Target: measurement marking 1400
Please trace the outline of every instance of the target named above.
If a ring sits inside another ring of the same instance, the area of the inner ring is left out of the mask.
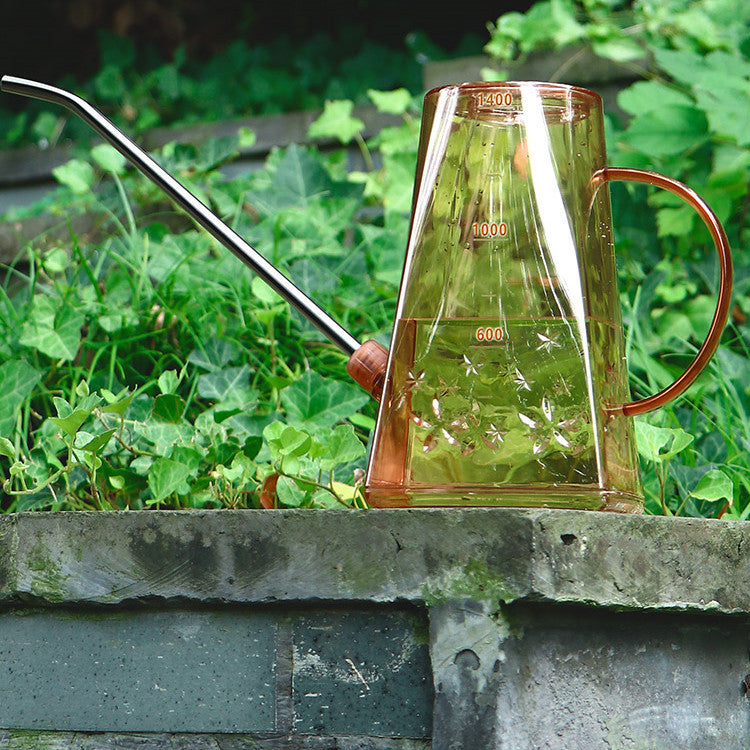
[[[502,237],[507,235],[508,229],[506,222],[475,222],[472,224],[473,236],[476,237],[484,238],[491,237]]]
[[[513,98],[512,94],[509,92],[491,92],[487,93],[481,93],[477,94],[478,102],[479,106],[508,106],[512,104]]]

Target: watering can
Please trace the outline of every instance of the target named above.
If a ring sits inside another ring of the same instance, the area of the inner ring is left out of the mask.
[[[733,267],[726,235],[715,215],[694,191],[673,179],[642,170],[606,166],[601,98],[591,90],[561,84],[528,82],[468,83],[434,88],[425,98],[407,250],[390,351],[375,341],[359,342],[86,101],[60,88],[4,75],[0,89],[50,101],[70,108],[163,190],[196,221],[251,268],[349,357],[347,372],[380,402],[365,484],[367,499],[372,506],[539,506],[639,512],[643,503],[632,416],[657,408],[682,393],[697,377],[716,349],[729,313]],[[637,181],[672,191],[693,206],[707,226],[719,256],[720,279],[716,310],[706,340],[682,375],[659,394],[630,402],[607,185],[614,180]]]

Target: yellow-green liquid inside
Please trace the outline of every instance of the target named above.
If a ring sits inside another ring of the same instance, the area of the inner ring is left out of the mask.
[[[414,350],[412,366],[389,396],[396,407],[410,410],[405,472],[407,483],[495,484],[514,485],[545,484],[597,484],[599,477],[595,446],[595,427],[590,416],[593,391],[589,381],[593,374],[586,372],[582,336],[576,321],[569,319],[528,320],[461,318],[436,321],[413,319],[400,322],[397,334],[396,351]],[[610,335],[606,324],[589,321],[583,335],[589,338]]]

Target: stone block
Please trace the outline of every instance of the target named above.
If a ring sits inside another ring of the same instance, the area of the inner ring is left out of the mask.
[[[356,610],[327,612],[302,617],[294,623],[293,696],[296,732],[304,734],[330,733],[387,737],[428,738],[431,734],[433,690],[428,648],[426,623],[415,613]]]
[[[17,588],[17,562],[16,549],[17,545],[16,522],[15,516],[0,515],[0,600],[13,596]]]
[[[750,746],[750,702],[742,683],[750,669],[750,622],[745,618],[721,618],[681,613],[631,613],[521,602],[493,609],[480,602],[442,603],[431,616],[431,653],[436,691],[433,750],[452,750],[456,748],[513,748],[517,750],[587,748],[670,750],[677,747],[687,750],[744,750]]]
[[[232,611],[162,611],[115,613],[98,611],[6,613],[0,620],[0,727],[8,729],[139,732],[224,732],[273,731],[275,706],[275,621],[271,613]]]

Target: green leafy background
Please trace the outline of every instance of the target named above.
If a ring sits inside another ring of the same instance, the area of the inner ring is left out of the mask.
[[[374,423],[375,404],[347,378],[344,357],[260,280],[245,272],[236,259],[168,208],[158,190],[126,167],[118,153],[97,145],[54,171],[61,186],[53,197],[8,219],[46,211],[65,226],[80,212],[98,217],[93,232],[64,241],[31,238],[17,260],[6,268],[0,293],[0,473],[5,511],[35,508],[325,507],[362,505],[361,482],[366,445]],[[651,169],[681,180],[704,196],[725,225],[735,258],[735,284],[730,324],[707,371],[683,398],[636,421],[649,513],[747,519],[750,514],[750,370],[748,366],[750,157],[750,6],[728,0],[683,1],[551,0],[489,22],[486,51],[494,58],[485,75],[502,80],[507,64],[541,50],[558,50],[565,66],[586,48],[617,63],[635,82],[623,88],[607,121],[609,164]],[[241,43],[232,45],[198,77],[181,53],[147,73],[134,71],[134,50],[121,40],[106,39],[104,65],[87,93],[132,132],[166,122],[247,114],[261,100],[271,108],[324,107],[309,135],[358,149],[363,167],[352,170],[347,152],[296,145],[272,151],[262,169],[227,178],[222,170],[254,136],[241,128],[234,137],[193,144],[168,144],[155,156],[355,335],[388,343],[407,232],[419,126],[419,84],[394,74],[405,61],[388,66],[376,52],[356,70],[388,69],[389,82],[336,75],[322,64],[308,74],[330,85],[316,88],[308,81],[274,72]],[[633,397],[652,394],[672,382],[698,350],[713,314],[718,274],[710,237],[692,210],[667,193],[630,185],[612,188],[617,252]],[[2,137],[11,144],[60,132],[56,114],[0,115]],[[367,141],[353,104],[367,102],[401,120]],[[83,131],[71,120],[62,131],[77,141]],[[251,82],[241,73],[256,65]]]

